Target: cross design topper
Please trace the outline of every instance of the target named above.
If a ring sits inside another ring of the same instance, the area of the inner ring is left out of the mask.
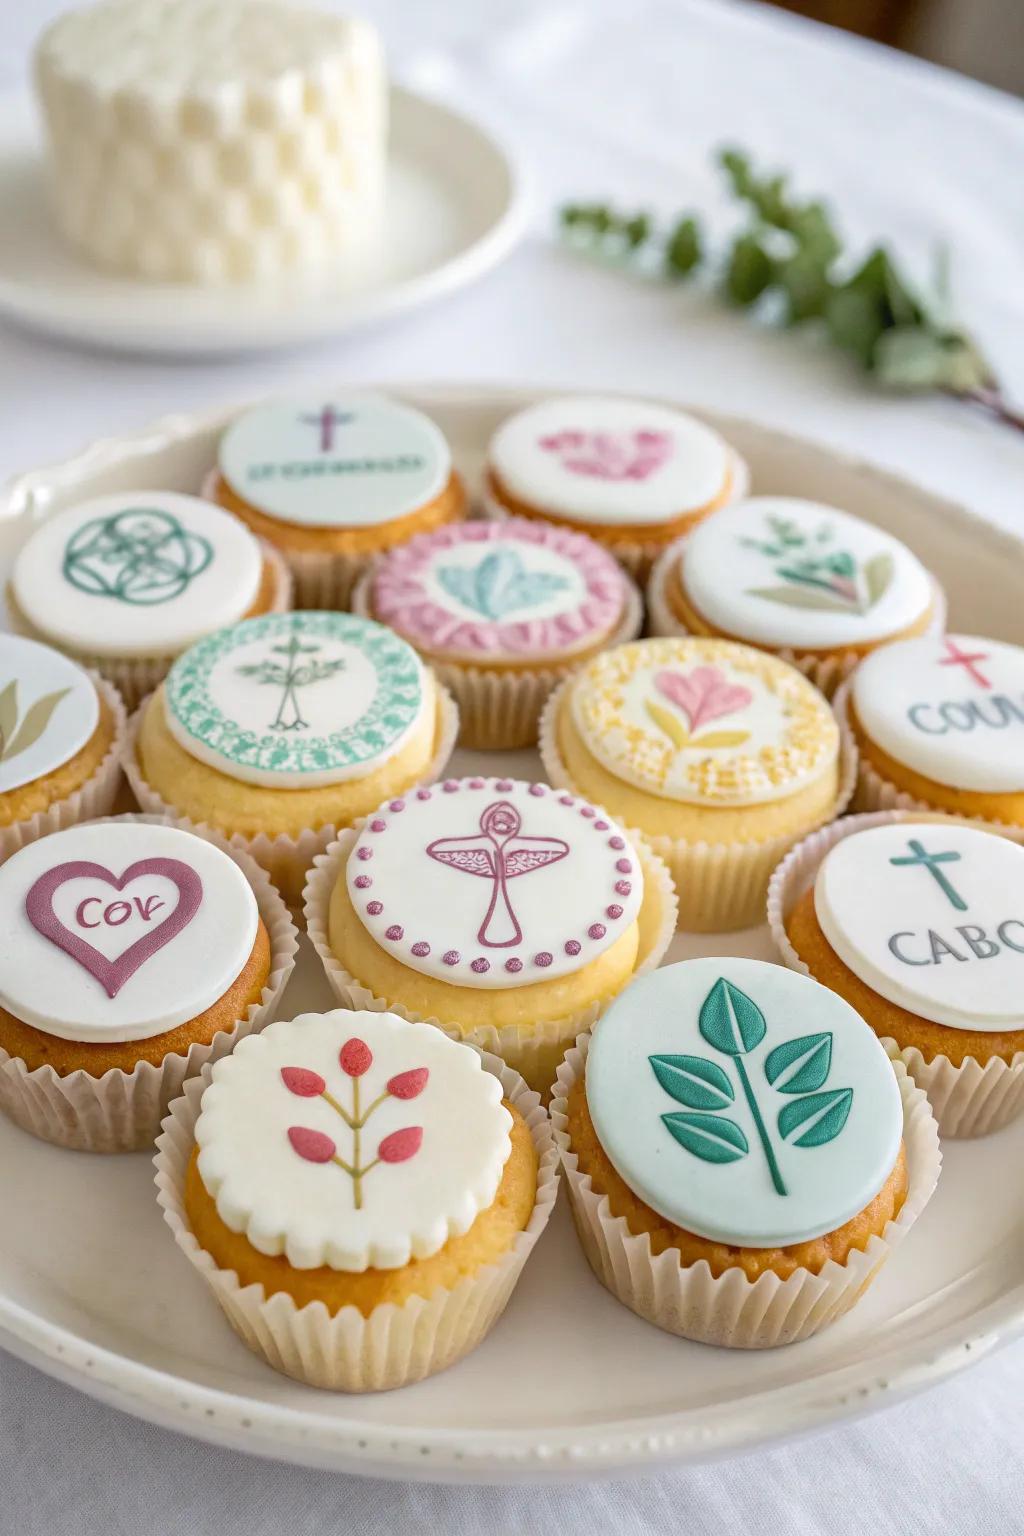
[[[505,800],[488,805],[480,817],[480,835],[437,839],[428,846],[426,852],[433,859],[492,882],[490,901],[477,935],[479,944],[492,948],[504,948],[519,944],[523,937],[522,929],[509,897],[507,886],[509,880],[535,871],[566,857],[570,850],[569,844],[560,838],[521,834],[522,818],[514,806]]]

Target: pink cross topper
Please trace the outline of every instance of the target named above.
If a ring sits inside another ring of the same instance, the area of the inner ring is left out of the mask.
[[[299,419],[305,424],[315,426],[319,429],[320,437],[319,446],[320,452],[330,452],[333,448],[335,427],[346,424],[353,419],[352,414],[338,411],[333,404],[325,404],[316,415],[302,414]]]
[[[509,898],[507,882],[565,858],[570,851],[569,844],[557,837],[521,835],[522,818],[514,806],[503,800],[487,806],[480,819],[481,834],[474,836],[437,839],[426,848],[428,856],[468,874],[491,880],[492,887],[489,905],[477,935],[479,944],[493,948],[511,947],[523,941],[522,929]]]
[[[947,654],[939,658],[939,664],[944,666],[961,665],[974,682],[984,689],[990,689],[991,685],[975,664],[989,659],[989,653],[963,651],[952,637],[946,637],[944,641]]]

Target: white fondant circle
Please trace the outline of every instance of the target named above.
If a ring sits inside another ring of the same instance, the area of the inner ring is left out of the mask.
[[[818,872],[814,890],[815,912],[829,945],[862,981],[893,1003],[936,1023],[971,1031],[1024,1031],[1024,849],[995,834],[954,824],[902,822],[857,832],[841,840],[829,851]]]
[[[0,945],[5,958],[0,973],[0,1003],[19,1019],[52,1035],[73,1041],[124,1042],[157,1036],[201,1014],[226,992],[248,962],[256,937],[259,914],[255,897],[239,867],[217,847],[175,827],[109,820],[71,828],[25,846],[0,867]],[[199,903],[189,921],[127,973],[109,975],[103,961],[115,964],[174,918],[189,893],[164,872],[145,872],[119,884],[131,866],[154,859],[188,867],[198,879]],[[50,910],[67,943],[75,939],[97,953],[79,959],[30,919],[34,887],[49,876],[55,886],[39,905]],[[58,882],[57,870],[77,864],[96,865],[103,873],[66,871]],[[104,975],[119,989],[111,996]]]
[[[402,749],[429,706],[423,666],[413,648],[382,625],[346,613],[301,611],[259,617],[210,635],[179,659],[169,673],[164,691],[166,721],[173,736],[190,755],[241,781],[277,788],[313,788],[366,776]]]
[[[943,638],[923,637],[897,642],[866,659],[853,676],[852,695],[857,717],[870,738],[889,755],[928,778],[951,787],[989,793],[1024,792],[1024,648],[974,636],[952,635]]]
[[[892,535],[836,508],[796,498],[764,496],[737,502],[707,519],[688,536],[681,555],[682,587],[695,608],[713,627],[737,638],[768,646],[813,650],[871,642],[904,630],[925,615],[933,598],[929,575],[911,551]]]
[[[258,541],[238,518],[209,502],[177,493],[141,490],[100,497],[53,515],[33,532],[13,563],[12,586],[17,606],[39,632],[73,649],[105,656],[159,656],[179,653],[201,636],[241,618],[257,600],[262,574],[262,555]]]
[[[450,452],[441,430],[424,414],[379,395],[326,394],[264,404],[241,414],[226,431],[220,442],[218,461],[221,474],[236,495],[268,515],[293,524],[314,527],[370,527],[410,514],[434,500],[444,489],[451,475]]]
[[[489,465],[508,494],[538,510],[594,524],[659,524],[696,512],[722,497],[731,472],[731,451],[718,434],[687,414],[662,405],[613,397],[577,396],[548,400],[521,411],[502,424],[489,444]]]
[[[715,1242],[754,1247],[787,1246],[817,1238],[855,1217],[881,1189],[897,1160],[903,1125],[901,1097],[891,1065],[873,1032],[847,1002],[807,977],[773,964],[736,958],[700,958],[662,968],[638,980],[614,1002],[596,1026],[588,1054],[585,1092],[600,1144],[629,1187],[668,1221]],[[700,1031],[701,1008],[721,978],[757,1004],[766,1026],[762,1040],[740,1057],[716,1049]],[[816,1096],[841,1094],[853,1090],[840,1133],[820,1145],[798,1145],[830,1106]],[[651,1056],[689,1057],[677,1079],[689,1099],[719,1107],[694,1109],[665,1090],[650,1062]],[[685,1116],[696,1145],[742,1152],[730,1161],[709,1161],[680,1144],[662,1119],[665,1114]],[[814,1037],[807,1053],[775,1072],[769,1062],[773,1050],[804,1037]],[[785,1192],[777,1190],[742,1078],[748,1080]],[[802,1093],[784,1091],[803,1063],[809,1072],[825,1065],[822,1086]],[[784,1133],[779,1116],[801,1117]]]
[[[215,1064],[196,1126],[199,1173],[223,1221],[265,1254],[283,1254],[295,1268],[330,1267],[345,1271],[398,1267],[436,1253],[450,1238],[464,1233],[495,1198],[510,1151],[511,1116],[502,1103],[501,1083],[483,1068],[478,1054],[428,1025],[407,1022],[393,1014],[338,1010],[278,1022],[241,1042],[232,1055]],[[331,1161],[315,1162],[299,1154],[288,1134],[298,1128],[330,1139],[348,1170]],[[379,1149],[387,1137],[418,1127],[420,1146],[404,1160],[389,1162]],[[297,1094],[288,1088],[281,1072],[294,1069],[318,1075],[338,1109],[316,1092]],[[341,1058],[347,1043],[360,1041],[371,1060],[356,1078],[343,1069]],[[409,1098],[387,1091],[397,1076],[419,1071],[421,1087]],[[353,1120],[368,1116],[359,1131],[359,1147],[339,1107]],[[359,1208],[351,1170],[379,1160],[359,1180]]]
[[[585,801],[548,786],[506,779],[473,777],[418,789],[385,804],[362,825],[344,874],[355,911],[375,941],[405,965],[435,979],[462,986],[496,989],[527,985],[574,973],[603,953],[636,921],[644,891],[640,862],[621,827]]]
[[[0,793],[5,793],[50,773],[70,760],[93,735],[99,720],[99,701],[95,686],[82,668],[52,648],[12,634],[0,634]]]

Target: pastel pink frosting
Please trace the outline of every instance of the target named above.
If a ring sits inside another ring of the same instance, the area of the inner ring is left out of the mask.
[[[611,632],[620,620],[626,596],[625,579],[615,559],[586,535],[525,519],[511,518],[495,522],[465,522],[422,534],[388,552],[376,566],[372,586],[373,616],[395,629],[415,646],[436,654],[486,658],[509,657],[542,657],[575,651]],[[552,551],[571,563],[582,579],[583,590],[568,610],[545,618],[467,618],[454,601],[451,607],[440,604],[425,579],[449,550],[479,544],[482,558],[492,550],[533,545]]]

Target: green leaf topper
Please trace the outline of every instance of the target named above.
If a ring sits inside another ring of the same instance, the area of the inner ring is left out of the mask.
[[[762,1066],[769,1089],[788,1098],[776,1115],[777,1136],[783,1144],[801,1148],[821,1147],[841,1135],[853,1102],[852,1088],[823,1090],[831,1067],[832,1032],[821,1032],[786,1041],[770,1051]],[[736,1094],[730,1075],[721,1064],[703,1056],[659,1054],[648,1058],[661,1088],[691,1113],[668,1112],[660,1117],[672,1137],[690,1153],[711,1164],[730,1164],[747,1156],[751,1148],[742,1126],[721,1112],[736,1102]],[[699,1015],[700,1034],[715,1050],[733,1059],[736,1076],[751,1115],[776,1193],[783,1197],[789,1193],[778,1159],[778,1153],[744,1060],[764,1041],[768,1026],[758,1004],[725,978],[719,978],[704,1000]]]
[[[446,566],[438,569],[437,580],[448,594],[485,618],[497,622],[515,611],[537,606],[569,586],[568,578],[552,573],[526,570],[517,551],[500,549],[489,553],[474,567]]]
[[[826,522],[813,532],[803,530],[792,519],[771,515],[767,520],[770,535],[763,539],[744,538],[741,543],[776,562],[774,572],[784,585],[748,589],[749,595],[791,607],[843,613],[865,614],[882,598],[892,581],[895,567],[890,553],[879,552],[861,565],[850,552],[832,547],[833,532]]]
[[[19,723],[18,683],[16,679],[6,684],[0,691],[0,762],[6,762],[26,751],[39,740],[47,728],[57,706],[71,689],[65,688],[41,696],[32,703]]]

